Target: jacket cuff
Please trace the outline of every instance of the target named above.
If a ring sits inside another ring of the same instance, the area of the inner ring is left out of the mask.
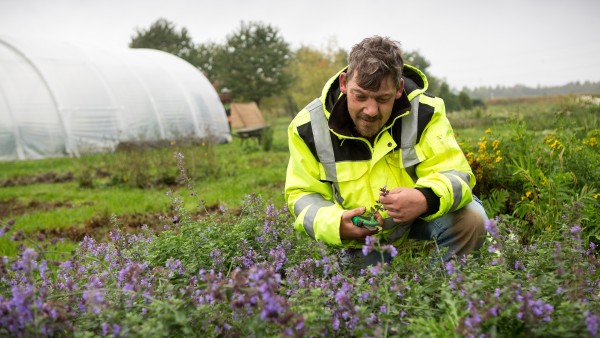
[[[419,191],[425,196],[428,208],[427,212],[426,212],[419,217],[426,217],[434,214],[438,212],[440,207],[440,197],[439,197],[435,194],[431,188],[415,188]]]

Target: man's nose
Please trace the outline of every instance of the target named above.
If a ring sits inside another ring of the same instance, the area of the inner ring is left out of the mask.
[[[374,99],[368,99],[365,103],[363,110],[364,113],[369,116],[374,117],[378,115],[379,111],[377,101]]]

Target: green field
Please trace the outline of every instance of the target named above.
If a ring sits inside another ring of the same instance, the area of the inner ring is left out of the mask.
[[[285,207],[283,192],[288,155],[286,133],[289,117],[268,116],[272,129],[263,144],[235,138],[230,144],[174,142],[166,148],[124,147],[113,153],[66,158],[0,163],[0,256],[8,256],[0,265],[0,313],[5,314],[3,325],[22,325],[13,331],[24,335],[97,336],[215,336],[403,336],[576,337],[597,335],[600,298],[598,247],[600,243],[600,108],[573,96],[490,101],[472,111],[447,112],[459,140],[477,178],[476,194],[481,198],[491,219],[488,225],[489,236],[478,258],[432,266],[431,257],[440,254],[432,244],[406,241],[392,264],[362,272],[340,267],[335,249],[322,246],[292,231],[292,220]],[[0,324],[0,336],[10,332]]]

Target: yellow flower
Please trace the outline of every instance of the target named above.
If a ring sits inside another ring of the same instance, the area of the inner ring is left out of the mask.
[[[593,196],[595,199],[600,199],[600,193],[596,194]]]
[[[500,156],[498,156],[495,161],[497,163],[499,163],[502,159],[502,157]]]
[[[583,142],[584,145],[589,145],[587,146],[593,147],[597,145],[597,141],[596,137],[592,137],[588,139],[584,139]]]
[[[564,146],[557,140],[553,140],[555,141],[549,146],[553,149],[560,149]]]
[[[482,152],[486,149],[486,147],[487,141],[483,141],[479,143],[479,151]]]
[[[491,128],[487,128],[489,129],[486,129],[485,133],[487,133],[485,134],[491,133]]]
[[[497,150],[498,147],[500,143],[500,141],[496,140],[495,140],[492,142],[492,146],[493,150]]]

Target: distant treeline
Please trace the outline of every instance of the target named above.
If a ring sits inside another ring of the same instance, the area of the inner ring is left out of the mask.
[[[543,87],[539,86],[535,88],[529,87],[522,85],[517,85],[510,87],[503,86],[487,87],[479,87],[472,89],[467,88],[463,89],[471,98],[476,99],[505,98],[511,98],[537,96],[546,96],[568,94],[600,94],[600,82],[587,82],[571,82],[565,85],[561,86]]]

